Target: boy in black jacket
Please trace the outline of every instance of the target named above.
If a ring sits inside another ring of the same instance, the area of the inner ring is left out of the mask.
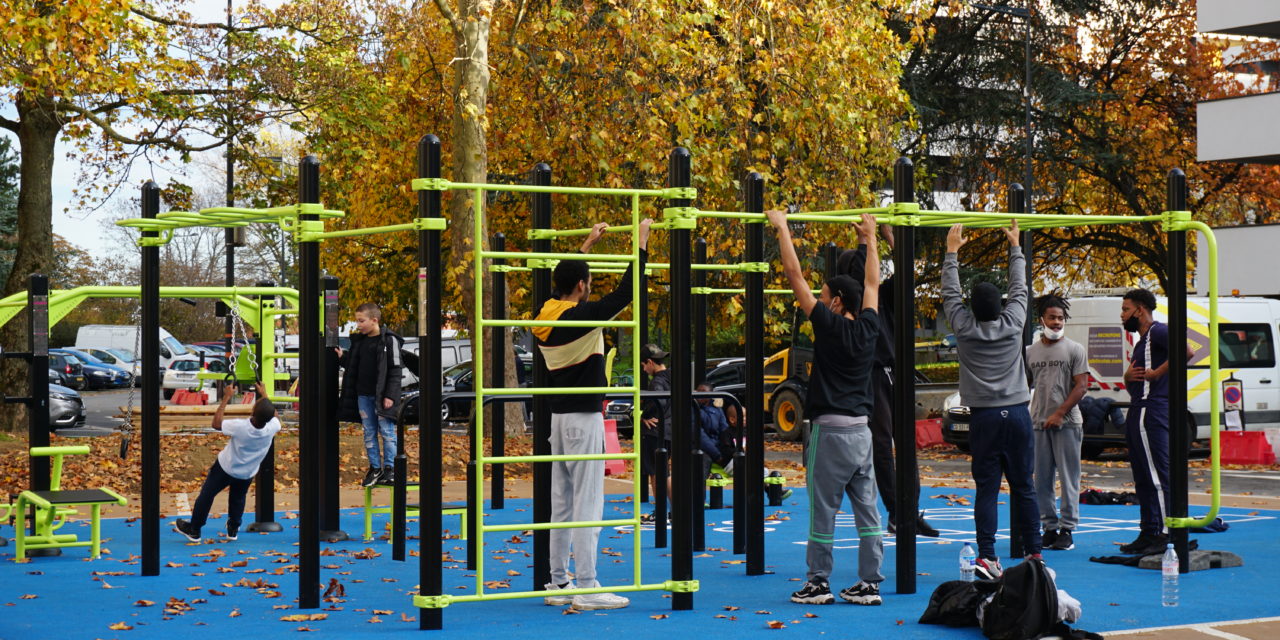
[[[393,465],[397,446],[395,422],[400,401],[403,366],[401,355],[402,338],[393,332],[380,326],[380,308],[375,303],[365,303],[356,308],[355,319],[358,332],[351,335],[351,349],[345,353],[339,348],[340,365],[345,369],[340,396],[339,419],[353,421],[358,418],[364,428],[364,441],[370,467],[362,483],[366,487],[393,482]]]

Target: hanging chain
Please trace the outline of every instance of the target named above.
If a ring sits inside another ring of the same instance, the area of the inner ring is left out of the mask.
[[[135,343],[133,352],[134,366],[130,368],[128,381],[129,391],[126,407],[125,423],[120,427],[123,434],[120,447],[120,458],[126,458],[130,440],[136,428],[133,422],[134,410],[134,404],[137,381],[136,369],[140,372],[143,365],[140,349],[142,333],[141,318],[141,300],[135,316]]]
[[[243,321],[239,308],[238,300],[235,305],[230,306],[230,313],[233,320],[233,332],[232,341],[233,345],[232,354],[232,358],[229,364],[230,373],[234,376],[235,373],[234,368],[240,352],[235,348],[236,336],[237,331],[243,337],[245,348],[249,355],[249,359],[252,371],[257,375],[259,371],[259,364],[257,360],[256,349],[250,348],[249,341],[249,336]]]

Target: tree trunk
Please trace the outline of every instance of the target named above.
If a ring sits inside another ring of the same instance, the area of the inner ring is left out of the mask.
[[[52,264],[52,199],[51,186],[55,144],[61,127],[55,116],[56,108],[54,101],[46,98],[30,99],[20,95],[16,102],[19,127],[18,136],[21,161],[15,260],[2,292],[6,296],[27,289],[28,277],[33,273],[48,273]],[[27,387],[27,362],[5,358],[0,364],[0,387],[12,395],[23,395]],[[0,329],[0,342],[6,350],[25,351],[28,347],[28,324],[24,311]],[[0,429],[10,432],[25,430],[25,406],[5,404],[0,410]]]
[[[457,40],[458,50],[454,63],[455,74],[452,130],[453,144],[452,180],[458,182],[480,183],[487,182],[487,98],[490,76],[488,58],[492,3],[485,0],[465,0],[459,3],[458,20],[461,37]],[[481,251],[488,248],[488,223],[484,224],[477,239],[474,229],[474,192],[454,191],[449,201],[452,255],[468,260],[469,267],[473,264],[474,241],[479,241]],[[478,330],[473,268],[467,268],[457,275],[473,344],[473,363],[482,358],[486,365],[491,362],[491,341],[486,341],[484,351],[474,348]],[[507,435],[523,435],[525,428],[523,403],[516,402],[508,404],[502,414],[490,409],[485,412],[485,424],[491,428],[499,422],[497,416],[505,414],[504,427]],[[516,363],[510,348],[506,355],[504,387],[517,387]],[[488,273],[484,273],[483,314],[491,315],[492,279]],[[486,374],[485,379],[492,386],[492,378]]]

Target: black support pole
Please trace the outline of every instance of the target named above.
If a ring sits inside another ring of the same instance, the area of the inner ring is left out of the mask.
[[[442,596],[443,551],[442,530],[442,416],[439,410],[443,392],[439,382],[442,371],[441,342],[441,310],[442,288],[441,230],[423,230],[418,232],[418,331],[420,348],[418,374],[420,391],[419,402],[419,489],[420,493],[419,542],[419,595]],[[425,178],[441,177],[441,143],[435,135],[427,134],[419,140],[417,151],[418,176]],[[418,191],[418,217],[423,218],[441,218],[442,191]],[[443,622],[442,608],[424,608],[419,610],[420,630],[441,630]]]
[[[1032,232],[1025,231],[1020,234],[1020,242],[1025,260],[1026,274],[1026,283],[1028,291],[1027,317],[1024,321],[1023,338],[1024,346],[1030,344],[1032,319],[1034,313],[1031,301],[1031,250]],[[1010,513],[1009,558],[1021,558],[1025,555],[1024,546],[1025,542],[1022,537],[1020,528],[1016,525],[1024,517],[1017,501],[1009,500]],[[1026,191],[1022,185],[1015,183],[1010,185],[1007,196],[1008,213],[1025,213],[1027,209]]]
[[[828,279],[834,277],[837,273],[837,266],[840,249],[833,243],[829,242],[822,246],[822,253],[824,268],[824,277]]]
[[[707,350],[707,328],[708,294],[698,293],[691,296],[693,328],[693,352],[692,375],[693,387],[705,381]],[[692,504],[693,551],[705,551],[705,517],[704,504],[706,489],[703,473],[705,451],[695,456],[691,465],[691,488],[696,495]],[[707,264],[707,244],[705,238],[698,238],[694,243],[693,263],[700,264]],[[707,282],[707,272],[703,270],[692,271],[691,278],[694,287],[705,287]],[[699,431],[701,426],[695,423],[691,427],[694,432],[692,438],[694,443],[700,443]],[[700,444],[695,444],[696,448],[700,449]]]
[[[654,548],[666,548],[668,544],[668,478],[667,470],[669,458],[669,451],[664,447],[660,445],[653,453],[654,471]]]
[[[745,320],[746,396],[750,402],[760,403],[745,407],[745,456],[735,456],[734,489],[734,533],[735,553],[746,552],[746,575],[762,575],[766,574],[765,563],[764,511],[763,494],[764,452],[763,402],[764,322],[764,273],[752,271],[745,274]],[[756,172],[750,172],[744,180],[744,211],[754,213],[764,213],[764,177]],[[763,262],[764,220],[747,220],[746,225],[745,262]],[[742,533],[742,551],[738,550],[740,529]]]
[[[159,416],[160,377],[159,364],[159,245],[144,245],[141,250],[141,352],[142,374],[141,414],[142,438],[141,456],[142,476],[142,576],[158,576],[160,568],[160,459]],[[147,181],[142,188],[142,209],[144,218],[153,219],[158,215],[160,188],[154,181]],[[158,232],[142,231],[143,239],[158,237]]]
[[[505,357],[508,351],[506,327],[494,326],[491,330],[491,388],[501,388],[505,386]],[[506,403],[496,402],[492,404],[494,420],[491,421],[491,456],[498,457],[505,455],[505,427]],[[491,318],[497,320],[506,319],[506,290],[505,273],[500,269],[492,271],[492,305]],[[492,509],[504,509],[505,474],[504,463],[490,464],[492,481],[490,504]],[[491,245],[493,251],[505,251],[505,235],[499,232],[493,235]],[[494,259],[494,266],[505,265],[505,259]]]
[[[319,242],[299,242],[299,299],[300,303],[299,342],[300,375],[299,384],[299,568],[298,576],[299,609],[319,608],[319,486],[320,482],[319,465],[322,400],[321,396],[323,359],[321,336],[319,270]],[[320,163],[315,156],[308,155],[300,162],[299,203],[320,203],[319,180]],[[320,219],[316,214],[301,214],[299,225]]]
[[[338,356],[336,349],[339,345],[338,336],[340,324],[339,315],[339,278],[326,275],[321,280],[323,307],[323,342],[321,364],[322,405],[320,421],[321,435],[318,439],[322,447],[321,454],[319,497],[320,539],[329,543],[345,541],[351,538],[340,527],[340,449],[339,426],[337,418],[339,398],[338,371]],[[401,557],[395,559],[403,560],[403,544],[400,549]]]
[[[693,580],[692,552],[693,494],[689,482],[691,477],[692,449],[697,446],[691,436],[691,347],[688,330],[691,326],[691,230],[686,228],[669,229],[670,283],[672,317],[672,350],[671,383],[673,478],[672,497],[672,579],[679,581]],[[668,187],[687,187],[691,185],[691,155],[687,149],[678,146],[669,156]],[[672,596],[672,610],[691,610],[693,606],[693,592],[674,592]],[[693,205],[689,199],[675,199],[670,202],[672,207],[685,207]]]
[[[895,228],[894,315],[898,324],[894,331],[897,366],[893,389],[893,421],[896,463],[895,512],[898,516],[896,539],[896,585],[898,594],[912,594],[916,592],[916,518],[910,516],[918,512],[918,495],[914,488],[917,465],[915,439],[914,321],[915,317],[914,291],[915,287],[915,229],[911,225]],[[908,158],[900,157],[894,164],[893,183],[895,203],[915,202],[913,162]]]
[[[637,335],[633,336],[632,349],[640,349],[644,345],[649,343],[649,297],[647,275],[647,270],[634,275],[639,278],[639,298],[633,306],[633,313],[639,325],[639,331]],[[632,438],[633,446],[643,451],[640,418],[640,407],[633,407],[632,422]],[[643,464],[635,471],[641,475],[641,483],[640,496],[641,502],[648,503],[650,499],[650,476],[643,471]],[[649,377],[642,368],[633,373],[633,380],[637,381],[642,390],[650,388]],[[665,519],[665,508],[661,515]],[[655,510],[655,518],[659,515]],[[654,479],[655,487],[658,480]],[[655,507],[657,503],[654,497]],[[665,531],[663,535],[665,541]]]
[[[1168,307],[1168,351],[1170,443],[1170,497],[1172,517],[1187,517],[1189,504],[1188,487],[1188,445],[1192,439],[1187,409],[1187,321],[1187,296],[1186,271],[1187,251],[1186,230],[1167,232],[1168,264],[1168,288],[1166,292]],[[1167,175],[1167,211],[1187,211],[1187,184],[1185,172],[1175,167]],[[1178,553],[1180,573],[1190,571],[1188,529],[1184,527],[1170,528],[1170,539]],[[1210,389],[1208,393],[1220,393],[1219,389]]]
[[[49,403],[48,350],[49,322],[48,307],[49,287],[48,276],[32,273],[29,277],[28,296],[28,336],[30,357],[28,370],[29,392],[26,404],[27,409],[30,447],[49,447]],[[30,456],[29,461],[31,490],[44,491],[50,489],[50,458],[46,456]]]
[[[533,522],[551,522],[551,462],[535,462],[533,466]],[[547,395],[535,395],[533,401],[534,416],[533,455],[550,455],[550,408]],[[549,551],[549,530],[538,530],[534,532],[533,570],[533,590],[542,590],[550,580]],[[532,225],[534,229],[551,229],[552,202],[551,194],[536,193],[531,195]],[[536,267],[533,271],[533,308],[536,312],[552,296],[551,269]],[[550,386],[549,372],[540,349],[534,348],[534,388],[546,388]],[[547,186],[551,184],[551,167],[544,163],[538,163],[531,172],[532,185]],[[532,252],[552,252],[552,243],[549,238],[531,241]],[[639,426],[634,426],[634,432],[638,433]]]
[[[254,481],[255,493],[255,521],[246,526],[246,532],[280,532],[284,528],[274,520],[275,499],[274,485],[275,481],[275,451],[273,442],[262,462]],[[262,307],[260,303],[259,328],[259,336],[267,331],[270,320],[261,313]],[[262,358],[261,346],[263,341],[259,338],[257,349],[260,372],[264,372],[260,377],[266,375],[266,364]],[[273,378],[263,380],[264,386],[269,391],[275,391],[275,379]],[[223,385],[222,393],[235,393],[238,384]],[[274,282],[264,280],[256,283],[257,287],[274,287]]]

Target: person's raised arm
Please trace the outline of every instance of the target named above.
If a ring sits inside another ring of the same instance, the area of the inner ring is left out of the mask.
[[[963,232],[963,225],[957,224],[952,226],[948,232],[946,240],[946,251],[941,278],[944,310],[953,332],[958,333],[972,325],[973,319],[963,303],[958,272],[958,252],[967,242]]]
[[[211,423],[211,428],[216,431],[221,431],[221,427],[223,422],[224,411],[232,396],[234,391],[234,386],[228,385],[225,389],[219,404],[214,413]],[[261,388],[260,383],[258,388]]]
[[[876,232],[876,221],[873,215],[864,213],[860,224],[855,225],[861,242],[866,248],[862,308],[874,310],[879,309],[879,287],[880,283],[879,264],[880,260]]]
[[[1010,243],[1009,256],[1009,287],[1004,314],[1011,319],[1016,320],[1021,324],[1026,322],[1028,290],[1026,279],[1025,257],[1022,253],[1020,246],[1020,234],[1017,220],[1013,219],[1011,225],[1003,230]]]
[[[779,210],[771,210],[766,212],[767,218],[776,229],[784,272],[800,306],[807,317],[817,302],[812,292],[811,286],[806,280],[800,265],[787,224],[785,211]]]
[[[580,248],[580,253],[589,253],[594,245],[600,240],[608,226],[607,222],[598,222],[592,226],[591,230],[587,237],[584,241]]]
[[[615,288],[595,302],[582,301],[579,305],[580,320],[608,320],[617,316],[632,300],[632,280],[637,267],[643,272],[647,258],[647,247],[652,219],[646,218],[641,221],[636,229],[636,240],[640,250],[640,258],[638,264],[629,266]],[[605,223],[599,223],[593,227],[593,236],[597,228],[604,234]],[[595,241],[584,242],[584,250],[588,250]]]

